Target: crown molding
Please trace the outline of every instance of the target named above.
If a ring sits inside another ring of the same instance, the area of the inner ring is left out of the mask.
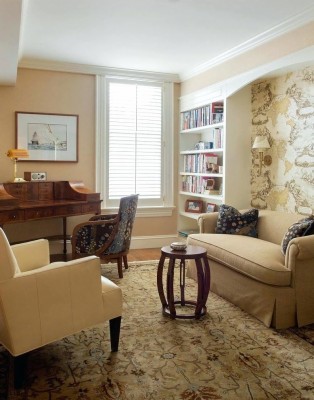
[[[181,82],[178,74],[144,71],[140,71],[129,69],[115,68],[82,64],[39,60],[33,59],[35,60],[24,60],[20,61],[18,66],[19,68],[34,69],[56,71],[60,72],[79,73],[84,74],[105,76],[118,77],[131,77],[140,79],[155,80],[163,82]]]
[[[180,76],[181,82],[191,78],[232,59],[244,53],[276,38],[282,35],[313,21],[314,15],[314,6],[307,7],[307,9],[282,23],[258,35],[223,53],[218,56],[213,58],[189,71],[183,72]]]
[[[184,95],[179,98],[180,104],[180,112],[202,106],[209,103],[227,98],[251,83],[263,79],[270,79],[314,64],[314,45],[309,47],[288,55],[277,60],[260,66],[251,70],[206,87],[188,94]]]

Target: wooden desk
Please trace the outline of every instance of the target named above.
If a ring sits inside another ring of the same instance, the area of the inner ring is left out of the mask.
[[[101,205],[100,194],[91,191],[80,181],[44,181],[40,182],[0,183],[0,226],[20,222],[26,222],[32,220],[37,220],[55,218],[62,218],[63,222],[63,230],[62,234],[63,240],[63,251],[66,255],[66,218],[70,216],[89,214],[100,214],[101,210]]]

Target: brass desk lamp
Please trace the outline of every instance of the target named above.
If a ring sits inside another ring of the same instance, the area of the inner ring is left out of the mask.
[[[27,150],[25,149],[9,149],[6,155],[14,162],[14,178],[13,182],[24,182],[26,181],[22,178],[18,178],[17,175],[17,163],[18,159],[22,158],[26,158],[29,157],[29,154]]]

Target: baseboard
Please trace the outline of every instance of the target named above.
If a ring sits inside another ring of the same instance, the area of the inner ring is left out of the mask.
[[[131,249],[135,249],[154,248],[160,248],[164,246],[170,245],[173,241],[178,241],[178,236],[174,234],[175,235],[162,235],[137,237],[133,237],[131,243]]]
[[[157,248],[161,248],[161,247],[169,245],[173,242],[178,240],[178,236],[174,234],[175,235],[164,235],[146,236],[142,236],[132,237],[130,249],[134,249]],[[50,248],[50,254],[62,254],[63,250],[63,240],[57,240],[49,242]],[[67,253],[71,253],[72,251],[71,245],[70,241],[67,241]]]

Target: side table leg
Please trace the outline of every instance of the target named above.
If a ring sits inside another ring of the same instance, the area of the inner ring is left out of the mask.
[[[185,270],[185,260],[181,260],[180,263],[180,286],[181,302],[181,306],[185,306]]]
[[[204,293],[205,289],[204,285],[205,281],[203,267],[200,259],[198,258],[199,259],[195,259],[196,268],[197,270],[198,286],[197,301],[195,311],[195,318],[197,319],[201,318],[202,313],[203,308],[205,313],[206,309],[206,306],[205,308],[206,303],[206,299],[204,297]]]
[[[169,311],[172,318],[176,318],[176,311],[174,303],[174,293],[173,289],[174,277],[174,270],[175,260],[171,258],[169,261],[168,271],[167,276],[167,298]]]
[[[204,294],[203,292],[204,299],[203,299],[205,306],[207,301],[210,289],[210,269],[208,261],[206,254],[202,259],[204,275]]]
[[[167,303],[164,292],[163,285],[163,272],[165,257],[166,256],[162,254],[158,265],[157,274],[157,286],[159,295],[162,305],[162,306],[164,310],[167,306]]]

